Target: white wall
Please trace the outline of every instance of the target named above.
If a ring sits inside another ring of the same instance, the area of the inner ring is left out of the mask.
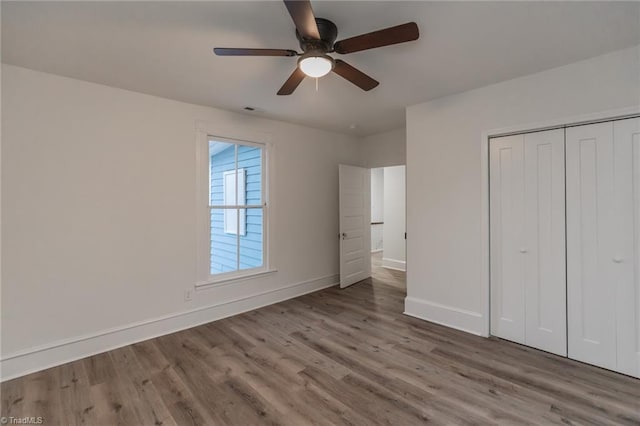
[[[5,65],[2,69],[2,149],[2,365],[3,379],[178,329],[219,318],[336,283],[339,270],[336,234],[338,230],[338,163],[360,164],[357,138],[155,97]],[[184,302],[184,290],[195,284],[196,218],[195,203],[196,123],[200,119],[222,129],[238,128],[270,133],[274,144],[270,200],[272,218],[270,251],[275,274],[195,292],[192,302]]]
[[[405,180],[406,166],[384,167],[384,215],[385,221],[383,233],[384,246],[382,264],[385,267],[402,270],[406,270],[406,247],[404,235],[406,229],[405,194]]]
[[[580,116],[624,108],[638,107],[640,100],[640,46],[638,46],[581,62],[410,107],[407,111],[408,288],[405,310],[409,314],[483,335],[488,333],[488,221],[486,181],[486,132],[505,127],[537,128],[541,122],[569,122]]]
[[[384,168],[375,168],[371,170],[371,222],[384,222]],[[383,224],[371,224],[371,248],[372,252],[377,252],[383,250]]]
[[[366,167],[373,168],[401,165],[406,165],[406,132],[404,127],[390,131],[368,136],[360,139],[360,154],[364,162]]]

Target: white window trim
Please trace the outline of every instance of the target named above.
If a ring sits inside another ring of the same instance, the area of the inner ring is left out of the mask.
[[[272,225],[270,219],[274,209],[269,200],[269,184],[274,169],[271,165],[271,159],[274,148],[271,142],[271,135],[267,133],[235,128],[230,128],[226,125],[200,121],[196,121],[196,128],[196,273],[195,287],[197,290],[225,285],[234,282],[260,277],[277,271],[273,266],[271,262],[270,238]],[[263,177],[262,182],[263,206],[263,263],[261,267],[217,274],[210,274],[210,193],[209,142],[210,138],[218,141],[262,148],[262,156]]]

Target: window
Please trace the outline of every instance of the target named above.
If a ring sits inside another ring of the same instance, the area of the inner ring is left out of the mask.
[[[195,286],[202,289],[212,286],[226,285],[237,281],[275,272],[269,256],[269,230],[268,181],[271,135],[253,128],[198,120],[196,124],[196,224],[196,276]]]
[[[208,163],[209,177],[208,184],[209,204],[209,275],[221,276],[225,274],[232,277],[262,270],[265,265],[265,255],[264,233],[266,212],[266,204],[264,200],[264,166],[265,150],[263,145],[225,140],[217,138],[208,138]]]

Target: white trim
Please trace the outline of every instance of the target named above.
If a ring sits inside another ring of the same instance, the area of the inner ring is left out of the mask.
[[[482,314],[415,298],[407,296],[405,299],[405,309],[404,314],[445,326],[456,329],[476,335],[483,336],[482,330],[482,326],[484,318]]]
[[[200,325],[256,309],[323,289],[337,285],[339,281],[339,275],[328,275],[270,290],[263,292],[186,311],[155,318],[55,342],[6,355],[0,361],[0,371],[2,375],[0,381],[4,381],[104,352],[135,343]]]
[[[373,254],[381,252],[383,252],[383,249],[372,249],[371,252]]]
[[[580,126],[600,122],[631,118],[640,114],[640,106],[630,107],[581,115],[568,117],[563,119],[554,119],[494,129],[484,133],[491,137],[495,137],[534,132],[554,129],[559,128]]]
[[[484,318],[481,335],[486,337],[490,336],[490,258],[489,211],[489,138],[522,133],[583,125],[598,122],[628,118],[640,115],[640,106],[623,108],[587,114],[560,119],[556,119],[495,129],[482,132],[480,141],[481,155],[481,177],[480,182],[481,210],[481,259],[482,263],[481,290],[482,314]]]
[[[396,260],[397,259],[384,258],[383,256],[382,263],[382,267],[389,269],[397,270],[402,271],[406,271],[406,261]]]
[[[277,269],[271,269],[265,270],[261,267],[242,271],[242,274],[232,273],[215,275],[216,279],[210,281],[196,282],[195,287],[196,291],[202,290],[214,287],[221,287],[229,284],[247,280],[270,274],[277,272]]]

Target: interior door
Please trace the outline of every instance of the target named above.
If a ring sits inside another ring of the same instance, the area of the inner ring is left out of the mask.
[[[615,199],[617,190],[615,183],[613,122],[609,122],[568,128],[566,134],[567,232],[567,286],[568,308],[568,356],[575,359],[610,369],[616,368],[616,282],[615,275],[616,257],[615,236],[616,228]]]
[[[565,262],[565,194],[564,171],[564,131],[560,129],[494,138],[490,142],[490,218],[491,240],[491,334],[561,355],[566,355],[566,285]]]
[[[370,216],[371,212],[370,199],[371,195],[370,180],[370,170],[365,168],[346,165],[339,165],[339,205],[340,227],[340,287],[343,288],[370,277],[371,273],[370,236]]]
[[[523,224],[524,225],[524,135],[515,135],[491,139],[490,144],[490,228],[491,262],[490,266],[491,280],[491,333],[496,336],[520,343],[525,343],[525,310]]]
[[[563,356],[567,356],[566,319],[565,198],[565,176],[564,129],[551,130],[524,134],[524,193],[525,211],[523,249],[524,269],[526,344],[530,346]]]
[[[614,170],[615,202],[618,219],[614,222],[616,239],[612,260],[615,274],[614,280],[616,284],[617,366],[616,370],[640,378],[640,118],[614,121]]]

